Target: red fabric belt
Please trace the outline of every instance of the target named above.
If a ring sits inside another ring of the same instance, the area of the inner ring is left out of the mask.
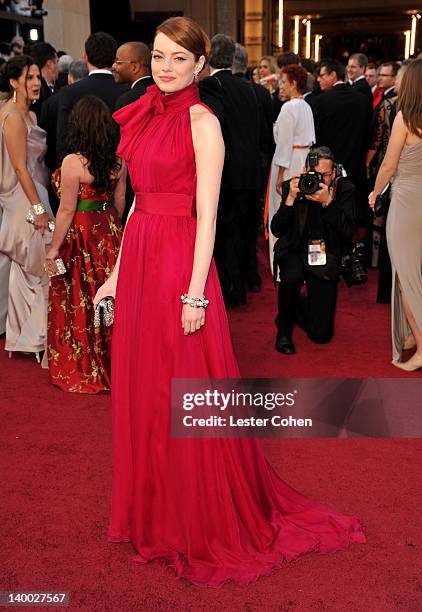
[[[196,197],[184,194],[156,192],[154,193],[145,193],[137,192],[136,196],[135,211],[141,211],[150,214],[177,216],[196,217]]]

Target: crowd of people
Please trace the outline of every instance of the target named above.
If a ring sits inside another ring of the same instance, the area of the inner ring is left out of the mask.
[[[257,264],[257,238],[262,226],[269,242],[269,264],[278,287],[276,350],[284,354],[294,354],[293,329],[297,322],[314,342],[327,343],[333,338],[338,282],[343,277],[349,286],[367,281],[366,265],[379,266],[378,302],[389,302],[393,284],[393,362],[400,367],[419,367],[422,354],[420,303],[415,284],[405,290],[408,266],[398,274],[397,256],[390,262],[397,222],[386,231],[387,205],[380,215],[371,211],[380,192],[380,176],[387,176],[383,163],[393,155],[388,154],[393,125],[409,126],[410,119],[402,116],[408,96],[419,96],[422,86],[418,72],[422,59],[371,64],[362,52],[350,55],[347,66],[329,57],[316,64],[288,51],[277,57],[263,56],[256,67],[249,66],[246,48],[220,33],[213,38],[206,64],[195,79],[201,101],[218,117],[226,148],[219,196],[214,258],[226,307],[245,305],[248,291],[259,293],[262,283]],[[10,58],[1,66],[0,86],[3,98],[0,108],[2,170],[0,196],[0,333],[6,333],[5,347],[11,357],[15,351],[33,353],[49,370],[52,383],[67,391],[93,393],[110,389],[110,329],[94,328],[93,297],[115,268],[123,232],[136,191],[118,152],[119,128],[114,113],[142,99],[153,84],[150,47],[139,41],[118,45],[111,35],[99,31],[86,39],[84,56],[77,60],[45,43],[35,43],[27,50],[19,36],[12,41]],[[402,349],[418,347],[407,366],[401,362]],[[412,146],[419,133],[417,124],[406,139],[406,146]],[[57,260],[67,269],[58,275]],[[27,221],[28,211],[32,211],[32,224]]]
[[[248,64],[246,49],[222,33],[211,40],[200,26],[186,17],[173,17],[158,26],[152,50],[140,42],[117,43],[108,33],[96,32],[87,39],[83,59],[67,62],[68,84],[58,88],[59,59],[53,46],[39,42],[26,54],[16,54],[1,67],[0,141],[2,170],[0,180],[0,331],[6,331],[6,351],[36,353],[49,370],[51,382],[67,392],[93,393],[112,389],[114,471],[109,541],[133,543],[138,564],[161,558],[195,585],[218,586],[231,579],[243,585],[308,552],[333,552],[366,540],[360,518],[341,514],[296,492],[275,473],[256,439],[181,439],[171,436],[171,379],[237,379],[239,375],[224,307],[245,304],[248,293],[261,290],[256,251],[261,219],[271,239],[270,262],[278,289],[276,350],[286,355],[294,353],[293,327],[298,322],[314,343],[327,343],[333,337],[337,291],[340,275],[351,285],[365,281],[372,232],[372,210],[387,209],[386,186],[393,181],[386,230],[392,273],[393,360],[396,365],[408,371],[422,367],[422,217],[419,203],[422,159],[422,60],[416,59],[401,67],[401,82],[397,85],[398,63],[383,62],[374,83],[364,54],[351,55],[347,68],[329,57],[315,66],[292,53],[262,58],[255,72]],[[98,306],[115,301],[112,350],[110,308],[98,326]],[[416,345],[415,355],[403,363],[402,350]],[[374,85],[382,91],[374,109]]]

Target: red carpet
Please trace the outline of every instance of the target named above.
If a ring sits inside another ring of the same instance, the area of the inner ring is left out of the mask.
[[[171,571],[156,563],[141,567],[131,562],[132,552],[129,544],[108,544],[106,538],[110,494],[111,456],[110,396],[96,397],[65,394],[47,384],[47,376],[29,356],[10,359],[0,349],[1,395],[0,465],[3,477],[1,513],[0,590],[70,591],[71,595],[69,610],[104,611],[173,611],[358,612],[415,612],[422,609],[422,522],[420,518],[422,446],[421,440],[275,440],[265,442],[266,453],[282,477],[299,490],[342,511],[363,517],[369,543],[353,546],[346,551],[327,556],[308,555],[244,589],[230,584],[218,590],[197,588],[174,578]],[[364,376],[390,377],[403,374],[390,365],[389,307],[374,304],[374,274],[371,286],[341,291],[335,340],[327,346],[312,345],[299,330],[294,333],[298,354],[289,358],[273,351],[275,293],[267,277],[262,294],[251,296],[249,305],[230,313],[231,328],[243,376],[279,377]]]

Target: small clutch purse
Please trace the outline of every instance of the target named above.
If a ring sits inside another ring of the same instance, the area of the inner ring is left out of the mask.
[[[381,217],[387,214],[389,209],[391,196],[391,184],[389,183],[384,189],[377,197],[375,202],[374,213],[376,217]]]
[[[95,304],[94,309],[94,327],[100,328],[102,323],[107,327],[111,326],[114,321],[114,299],[111,297],[106,297],[99,302]]]
[[[55,264],[56,264],[57,272],[53,272],[53,273],[46,270],[49,277],[50,278],[57,276],[64,275],[66,272],[66,267],[62,259],[58,258],[54,260]]]

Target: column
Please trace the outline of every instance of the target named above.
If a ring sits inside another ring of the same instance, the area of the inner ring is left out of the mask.
[[[44,0],[44,7],[48,14],[43,20],[44,24],[44,40],[52,44],[57,50],[63,50],[76,59],[81,59],[84,51],[84,43],[91,32],[90,21],[89,0]]]
[[[245,16],[244,23],[244,43],[248,53],[249,66],[256,65],[265,53],[264,20],[264,9],[263,0],[245,0],[244,5]]]

